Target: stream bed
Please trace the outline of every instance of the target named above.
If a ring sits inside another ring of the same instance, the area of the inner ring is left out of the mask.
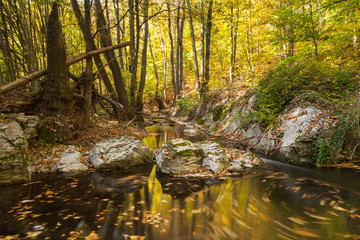
[[[71,174],[46,174],[36,176],[31,183],[0,188],[0,239],[34,239],[83,239],[91,233],[101,239],[248,239],[360,239],[360,173],[353,170],[329,168],[299,167],[264,159],[264,165],[254,170],[246,171],[243,175],[229,178],[190,179],[170,178],[158,173],[154,165],[145,166],[118,171],[90,172]],[[195,141],[203,140],[204,136],[184,136],[181,126],[159,125],[147,127],[150,136],[142,140],[150,147],[160,147],[166,140],[182,137]]]

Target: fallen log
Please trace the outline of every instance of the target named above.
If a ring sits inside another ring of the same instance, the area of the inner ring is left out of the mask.
[[[47,74],[47,69],[42,69],[44,70],[37,71],[23,77],[19,78],[16,80],[10,83],[0,87],[0,95],[8,92],[19,87],[27,84],[33,80],[43,76]],[[87,58],[89,58],[102,53],[120,48],[122,48],[130,45],[130,42],[126,42],[121,44],[120,44],[88,52],[77,56],[66,61],[66,65],[69,66],[74,64]]]

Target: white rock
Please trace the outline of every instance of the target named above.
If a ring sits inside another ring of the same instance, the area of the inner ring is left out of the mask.
[[[62,157],[61,158],[57,165],[57,170],[61,172],[67,172],[80,171],[84,171],[88,169],[88,167],[80,162],[81,154],[80,152],[73,150],[73,147],[69,147],[69,149],[68,149],[62,153]]]
[[[89,154],[89,159],[96,169],[122,169],[127,167],[152,163],[154,154],[143,142],[132,137],[126,136],[115,138],[105,140],[96,144]]]

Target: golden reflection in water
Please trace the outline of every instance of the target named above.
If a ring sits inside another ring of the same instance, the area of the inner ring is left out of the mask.
[[[293,205],[292,198],[285,195],[293,190],[287,187],[283,188],[282,179],[266,179],[263,175],[257,174],[247,175],[241,178],[216,180],[205,180],[203,188],[198,191],[190,193],[186,196],[176,194],[176,192],[166,193],[164,189],[186,191],[186,186],[191,184],[185,180],[181,183],[185,186],[184,190],[175,187],[181,182],[170,182],[162,185],[156,175],[156,171],[154,167],[145,186],[137,191],[125,195],[125,200],[121,206],[109,206],[109,202],[105,209],[105,223],[97,233],[105,233],[109,231],[108,225],[114,224],[108,215],[116,214],[115,228],[113,232],[113,237],[117,234],[128,236],[144,236],[148,239],[342,239],[346,237],[350,239],[359,239],[358,226],[360,209],[346,202],[337,192],[323,194],[324,197],[314,198],[308,201],[304,198],[299,205]],[[102,206],[97,209],[99,213],[103,212],[104,208]],[[333,191],[329,188],[329,192]]]

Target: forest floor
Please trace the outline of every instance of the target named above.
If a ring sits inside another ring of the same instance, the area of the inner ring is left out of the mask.
[[[40,140],[31,140],[29,143],[29,160],[32,173],[52,172],[56,172],[56,165],[60,160],[62,152],[69,148],[69,145],[73,145],[75,150],[82,154],[81,162],[86,165],[89,166],[87,159],[90,151],[96,143],[109,138],[112,138],[126,135],[134,137],[137,139],[141,139],[147,136],[148,134],[145,129],[142,129],[126,122],[119,122],[114,120],[104,119],[100,118],[92,122],[91,126],[88,128],[76,131],[72,140],[68,142],[68,145],[62,144],[50,144]]]

